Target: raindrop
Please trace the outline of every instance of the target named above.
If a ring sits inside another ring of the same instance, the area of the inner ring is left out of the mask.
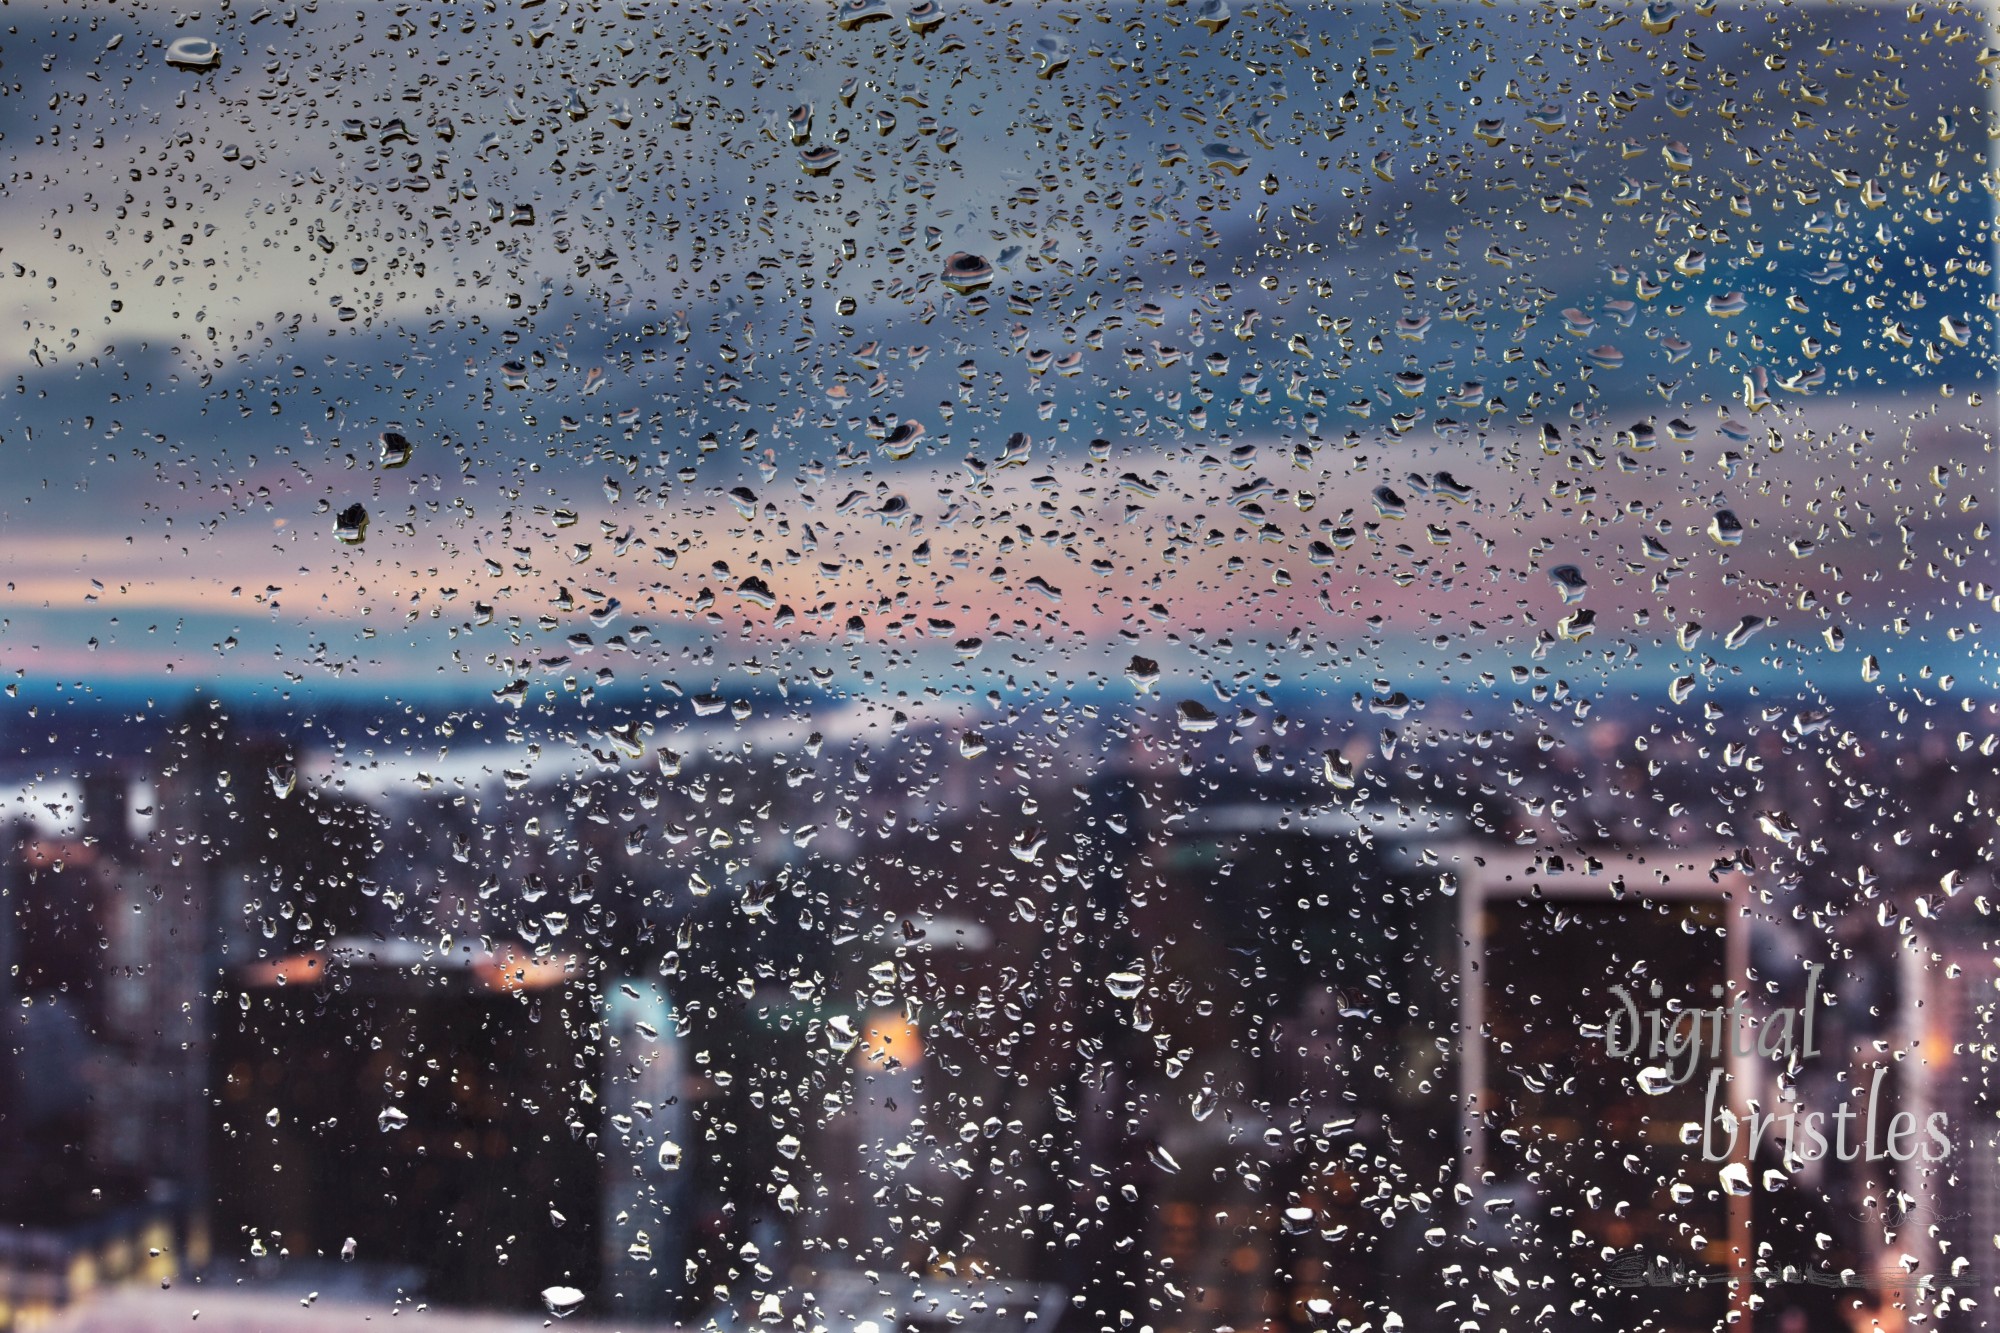
[[[1753,614],[1743,615],[1737,625],[1726,634],[1723,641],[1725,647],[1732,649],[1740,647],[1769,623],[1765,617]]]
[[[1587,581],[1577,566],[1573,564],[1563,564],[1549,570],[1550,580],[1563,603],[1575,603],[1585,596],[1588,586]]]
[[[1113,996],[1121,1000],[1134,1000],[1141,992],[1145,983],[1142,975],[1132,971],[1118,971],[1106,975],[1105,984]]]
[[[1068,65],[1071,59],[1071,49],[1068,40],[1056,34],[1046,34],[1036,38],[1033,44],[1033,52],[1040,65],[1037,78],[1050,79]]]
[[[992,265],[978,255],[962,251],[951,254],[945,261],[941,279],[946,286],[961,294],[973,292],[990,284],[995,275]]]
[[[1250,155],[1243,150],[1223,142],[1213,142],[1203,146],[1201,153],[1203,159],[1211,165],[1232,175],[1242,175],[1251,163]]]
[[[334,530],[335,539],[345,544],[358,545],[364,541],[369,520],[369,516],[365,507],[357,502],[341,510],[336,519]]]
[[[852,31],[870,23],[893,18],[893,12],[885,0],[842,0],[836,12],[836,20],[841,28]]]
[[[542,1290],[541,1297],[548,1310],[558,1318],[566,1317],[575,1311],[584,1300],[584,1293],[575,1287],[564,1285],[552,1285]]]
[[[1184,700],[1177,705],[1178,725],[1182,731],[1197,733],[1213,730],[1218,723],[1217,714],[1197,700]]]
[[[215,41],[204,37],[190,35],[177,38],[166,48],[165,57],[167,63],[178,68],[193,70],[210,70],[219,66],[221,59],[221,50]]]

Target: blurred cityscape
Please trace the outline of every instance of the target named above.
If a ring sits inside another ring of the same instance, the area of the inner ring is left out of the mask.
[[[980,732],[826,706],[801,742],[734,709],[657,746],[635,710],[564,747],[500,708],[309,732],[199,698],[167,717],[58,712],[37,742],[95,763],[25,761],[0,862],[0,956],[16,1022],[0,1106],[0,1305],[9,1328],[201,1326],[326,1327],[327,1309],[463,1311],[468,1331],[559,1313],[622,1328],[669,1327],[1466,1328],[1498,1310],[1569,1328],[1613,1317],[1705,1328],[1731,1301],[1720,1285],[1616,1283],[1617,1256],[1821,1274],[1757,1288],[1756,1328],[1871,1329],[1932,1307],[2000,1314],[1987,1255],[2000,1223],[1988,1014],[1945,978],[1991,974],[1993,879],[1963,823],[1989,819],[1995,710],[1956,737],[1868,712],[1731,706],[1763,723],[1747,746],[1711,741],[1717,707],[1584,720],[1560,732],[1515,715],[1364,735],[1330,711],[1284,720],[1306,761],[1246,752],[1232,734],[1014,708]],[[1881,1113],[1948,1114],[1950,1157],[1781,1163],[1767,1141],[1740,1207],[1681,1129],[1703,1119],[1701,1079],[1648,1099],[1598,1042],[1612,984],[1707,1004],[1708,986],[1746,963],[1755,1012],[1798,1006],[1807,961],[1826,965],[1816,1059],[1786,1071],[1800,1103],[1830,1107],[1882,1077]],[[459,735],[430,767],[412,733]]]
[[[1880,1333],[2000,1325],[2000,1167],[1992,1033],[2000,734],[1992,480],[1999,47],[1992,7],[1961,4],[1034,4],[132,3],[2,0],[5,368],[0,843],[0,1331],[572,1328],[791,1333]]]

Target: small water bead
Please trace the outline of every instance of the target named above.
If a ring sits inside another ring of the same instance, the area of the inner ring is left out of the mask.
[[[167,63],[177,68],[199,71],[213,70],[219,66],[221,59],[221,51],[217,43],[209,38],[189,35],[175,39],[166,49],[165,56]]]
[[[1737,625],[1724,636],[1724,646],[1731,649],[1740,647],[1769,623],[1765,617],[1752,614],[1743,616]]]
[[[1032,50],[1040,65],[1037,77],[1045,80],[1052,78],[1069,64],[1071,59],[1070,43],[1063,37],[1053,34],[1046,34],[1035,39]]]
[[[334,533],[335,538],[344,544],[359,545],[364,541],[369,520],[369,516],[364,505],[354,503],[341,510],[336,519]]]
[[[852,1051],[859,1040],[859,1035],[854,1026],[852,1019],[844,1015],[836,1015],[826,1022],[826,1032],[829,1045],[837,1052],[844,1055]]]
[[[1441,472],[1435,474],[1432,479],[1432,488],[1433,492],[1455,503],[1463,504],[1469,501],[1474,495],[1473,487],[1459,481],[1448,472]]]
[[[889,431],[882,441],[881,451],[892,459],[901,460],[909,458],[915,451],[926,434],[926,429],[922,422],[914,420],[903,420]]]
[[[1185,732],[1200,734],[1213,730],[1219,723],[1218,715],[1197,700],[1182,700],[1177,707],[1177,717],[1179,729]]]
[[[1246,151],[1223,142],[1213,142],[1203,146],[1200,153],[1206,163],[1232,175],[1241,175],[1246,171],[1252,159]]]
[[[893,12],[885,0],[842,0],[836,13],[836,21],[842,29],[852,31],[868,24],[892,18]]]
[[[558,1318],[563,1318],[574,1312],[584,1300],[584,1293],[575,1287],[564,1285],[552,1285],[541,1292],[542,1300],[551,1313]]]

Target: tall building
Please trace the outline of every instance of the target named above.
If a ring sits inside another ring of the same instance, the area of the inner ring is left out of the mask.
[[[685,1241],[689,1232],[688,1173],[683,1170],[690,1118],[684,1096],[685,1058],[670,1004],[657,981],[634,977],[611,980],[603,986],[604,1064],[599,1096],[605,1119],[603,1181],[599,1223],[604,1305],[623,1314],[656,1315],[671,1313],[686,1282]]]
[[[1995,976],[1995,957],[1980,941],[1928,938],[1920,951],[1911,951],[1917,965],[1905,971],[1913,983],[1901,1009],[1906,1036],[1917,1062],[1914,1086],[1924,1105],[1911,1111],[1944,1115],[1951,1152],[1941,1163],[1911,1162],[1893,1211],[1903,1222],[1898,1239],[1922,1251],[1936,1280],[1937,1301],[1948,1300],[1955,1311],[1973,1311],[1971,1326],[2000,1327],[2000,1270],[1993,1237],[2000,1236],[2000,1132],[1996,1132],[1996,1097],[1988,1079],[2000,1055],[1992,1004],[1979,1002],[1973,984]]]
[[[448,958],[407,942],[338,941],[329,949],[234,968],[212,1048],[209,1084],[219,1105],[212,1126],[217,1248],[224,1263],[252,1256],[350,1260],[418,1269],[428,1298],[449,1304],[533,1308],[547,1286],[598,1287],[602,1175],[601,1037],[587,968],[572,958],[456,953]]]

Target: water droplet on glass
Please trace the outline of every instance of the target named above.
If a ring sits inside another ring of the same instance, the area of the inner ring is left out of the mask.
[[[893,18],[893,12],[885,0],[842,0],[836,12],[836,21],[841,28],[852,31],[870,23]]]
[[[369,519],[366,507],[356,502],[341,510],[336,519],[333,536],[340,542],[351,545],[358,545],[364,542]]]
[[[990,284],[995,275],[993,266],[979,255],[961,251],[949,255],[944,263],[941,280],[947,287],[962,294],[978,290]]]
[[[544,1289],[541,1293],[542,1300],[551,1313],[560,1318],[567,1317],[584,1301],[584,1293],[577,1288],[565,1285],[554,1285]]]
[[[926,427],[919,421],[907,419],[900,422],[885,435],[880,446],[882,452],[891,458],[899,461],[911,457],[926,434]]]
[[[1765,617],[1753,614],[1742,616],[1737,626],[1733,627],[1724,637],[1724,646],[1731,649],[1738,648],[1769,623]]]
[[[193,70],[209,70],[218,67],[222,56],[220,47],[210,38],[189,35],[177,38],[166,48],[165,57],[167,63],[178,68]]]
[[[1575,564],[1563,564],[1549,570],[1550,581],[1556,589],[1561,600],[1566,604],[1580,601],[1586,593],[1589,583]]]
[[[1071,58],[1071,49],[1068,40],[1056,34],[1046,34],[1036,38],[1033,44],[1033,52],[1040,65],[1037,78],[1049,79],[1066,67]]]
[[[1242,175],[1251,163],[1251,157],[1246,151],[1223,142],[1213,142],[1202,146],[1201,155],[1207,163],[1232,175]]]

